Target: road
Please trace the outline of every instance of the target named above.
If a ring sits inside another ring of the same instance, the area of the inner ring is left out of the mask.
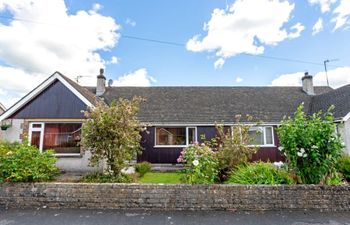
[[[207,211],[208,212],[178,211],[173,212],[159,211],[101,210],[75,209],[44,209],[23,210],[18,209],[0,210],[0,225],[15,225],[19,224],[34,225],[48,224],[53,225],[106,225],[110,224],[121,225],[135,225],[139,224],[146,225],[182,225],[186,224],[193,225],[209,225],[213,224],[217,225],[226,224],[234,225],[238,224],[251,225],[279,225],[283,224],[300,225],[337,225],[346,224],[350,225],[350,212],[341,212],[337,213],[327,212],[305,211],[276,211],[254,212],[241,211],[237,212]]]

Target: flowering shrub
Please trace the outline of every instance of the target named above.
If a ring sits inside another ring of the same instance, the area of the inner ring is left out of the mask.
[[[202,144],[195,143],[193,146],[188,147],[182,151],[180,156],[177,161],[186,163],[185,176],[184,176],[187,183],[194,184],[210,184],[214,183],[217,177],[218,171],[218,162],[215,156],[215,154],[209,146]]]
[[[136,116],[139,111],[140,104],[145,100],[139,97],[135,97],[131,100],[121,98],[107,106],[103,104],[99,104],[95,107],[85,111],[86,120],[84,122],[82,129],[82,146],[86,149],[90,150],[91,154],[90,163],[93,167],[101,163],[105,163],[107,167],[107,171],[110,175],[117,176],[121,176],[121,171],[125,166],[126,161],[134,159],[137,154],[142,150],[140,145],[142,126]]]
[[[257,152],[258,148],[259,147],[250,145],[253,138],[249,133],[249,131],[252,125],[244,124],[240,122],[241,116],[236,114],[235,118],[237,123],[229,129],[225,129],[224,125],[216,125],[217,136],[213,145],[214,145],[217,152],[217,156],[219,164],[219,178],[222,182],[228,179],[229,174],[239,166],[248,162],[251,158],[253,154]],[[251,116],[247,115],[247,119],[248,121],[252,120]]]
[[[321,112],[308,116],[303,112],[303,104],[300,105],[295,113],[293,118],[284,118],[277,132],[282,147],[278,149],[285,155],[288,168],[294,172],[297,178],[299,183],[316,184],[323,183],[327,183],[327,179],[334,177],[335,169],[335,165],[343,147],[343,144],[339,136],[335,133],[336,129],[332,112],[333,108],[331,107],[326,113],[322,114]]]

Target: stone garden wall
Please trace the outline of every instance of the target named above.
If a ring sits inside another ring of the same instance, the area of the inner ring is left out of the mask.
[[[0,208],[30,208],[37,207],[60,208],[95,208],[118,209],[146,209],[169,210],[271,210],[289,209],[308,210],[314,209],[325,211],[350,211],[350,186],[328,186],[306,185],[275,186],[255,185],[159,185],[119,184],[93,184],[71,183],[19,183],[17,184],[0,184]]]

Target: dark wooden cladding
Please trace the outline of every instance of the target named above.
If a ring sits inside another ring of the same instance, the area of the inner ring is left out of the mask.
[[[36,119],[40,118],[53,119],[66,119],[75,118],[79,119],[84,117],[82,110],[86,110],[87,106],[76,96],[66,87],[59,81],[55,81],[39,95],[29,102],[13,115],[10,117],[17,119]]]
[[[147,132],[142,133],[142,138],[141,145],[143,148],[142,154],[138,156],[138,162],[147,161],[151,163],[177,163],[177,159],[183,149],[182,147],[164,147],[158,148],[154,147],[155,145],[155,127],[149,127]],[[278,150],[278,147],[261,147],[256,154],[253,154],[252,161],[258,161],[258,160],[274,162],[277,161],[283,161],[283,158]],[[215,137],[216,133],[216,128],[212,126],[197,126],[197,140],[202,143],[202,137],[205,136],[206,140],[210,140],[210,139]],[[279,144],[276,132],[274,126],[274,134],[275,146]]]
[[[163,147],[159,148],[155,148],[155,127],[151,127],[147,129],[147,132],[143,132],[142,135],[141,145],[143,148],[142,154],[138,156],[138,161],[147,161],[153,163],[177,163],[177,159],[183,149],[184,148],[169,148]]]

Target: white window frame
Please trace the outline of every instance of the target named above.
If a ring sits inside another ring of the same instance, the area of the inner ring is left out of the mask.
[[[40,136],[39,147],[40,152],[44,151],[43,150],[44,135],[45,123],[41,122],[34,122],[29,124],[29,130],[28,141],[29,145],[31,145],[32,137],[32,132],[40,132]],[[38,128],[34,127],[33,126],[35,125],[40,125],[42,126]]]
[[[254,126],[249,129],[250,131],[253,130],[257,130],[262,129],[263,134],[264,144],[262,145],[249,145],[247,146],[251,146],[268,147],[276,147],[275,144],[274,131],[274,127],[272,126]],[[266,144],[267,140],[266,142],[266,128],[271,128],[272,136],[272,144]]]
[[[71,122],[60,121],[58,122],[51,121],[49,122],[30,122],[29,125],[29,129],[28,142],[30,146],[31,144],[32,132],[42,132],[40,133],[40,137],[39,148],[40,152],[43,152],[44,137],[45,129],[45,124],[55,124],[66,123],[64,124],[73,123],[82,123],[81,121]],[[80,153],[55,153],[54,155],[59,157],[60,156],[79,156],[82,154]],[[32,126],[36,124],[40,124],[41,126],[40,128],[36,128]]]
[[[157,148],[172,148],[187,147],[191,145],[190,143],[189,145],[189,129],[194,128],[195,130],[195,142],[197,142],[197,127],[193,126],[158,126],[153,129],[155,129],[154,136],[154,147]],[[157,129],[160,128],[186,128],[186,145],[157,145]]]

